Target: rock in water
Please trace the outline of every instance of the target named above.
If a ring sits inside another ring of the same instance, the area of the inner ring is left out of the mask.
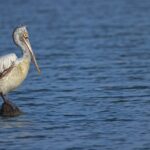
[[[4,102],[1,107],[0,111],[0,115],[3,116],[8,117],[12,117],[22,114],[22,111],[14,104],[12,102],[8,101],[9,102]]]

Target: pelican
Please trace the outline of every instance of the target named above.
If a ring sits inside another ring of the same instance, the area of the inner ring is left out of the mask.
[[[22,26],[16,28],[13,33],[13,39],[14,43],[22,49],[23,55],[21,58],[17,58],[16,54],[13,53],[5,55],[0,57],[0,95],[5,103],[9,103],[9,101],[6,97],[6,94],[14,90],[19,86],[21,85],[21,84],[25,79],[28,73],[31,60],[35,65],[36,67],[38,72],[40,73],[40,70],[38,65],[33,51],[30,43],[29,38],[28,32],[26,26]]]

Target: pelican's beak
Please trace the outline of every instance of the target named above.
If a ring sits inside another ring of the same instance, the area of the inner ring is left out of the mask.
[[[23,36],[23,40],[29,51],[31,55],[32,61],[34,64],[39,74],[41,73],[40,69],[37,63],[34,52],[33,51],[30,43],[28,38],[24,38]]]

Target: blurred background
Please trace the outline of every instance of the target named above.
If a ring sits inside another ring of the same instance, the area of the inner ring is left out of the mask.
[[[150,1],[146,0],[53,0],[27,0],[23,1],[19,0],[2,0],[0,6],[0,55],[11,53],[15,53],[21,58],[21,50],[14,45],[12,38],[12,33],[15,27],[19,25],[27,25],[29,31],[31,44],[36,54],[42,73],[39,77],[33,65],[32,65],[27,79],[20,88],[8,95],[11,100],[24,111],[24,115],[12,118],[0,118],[0,149],[5,149],[9,150],[14,149],[28,150],[32,149],[43,150],[105,150],[143,150],[150,149],[150,81]]]

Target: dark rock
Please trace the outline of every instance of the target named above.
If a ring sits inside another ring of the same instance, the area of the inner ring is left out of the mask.
[[[4,102],[1,107],[0,111],[0,115],[2,116],[9,117],[19,116],[18,115],[22,114],[22,112],[16,105],[9,101],[5,102]]]

